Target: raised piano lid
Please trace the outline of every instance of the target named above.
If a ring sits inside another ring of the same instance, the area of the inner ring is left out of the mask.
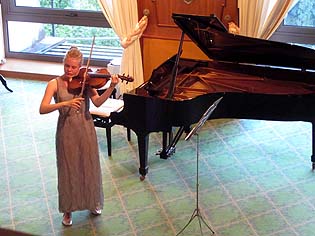
[[[180,14],[172,13],[173,20],[188,37],[212,60],[228,62],[234,63],[251,64],[267,66],[286,67],[286,68],[306,70],[315,70],[315,50],[314,50],[300,46],[279,42],[248,37],[229,33],[221,21],[214,15],[205,16],[195,15]]]

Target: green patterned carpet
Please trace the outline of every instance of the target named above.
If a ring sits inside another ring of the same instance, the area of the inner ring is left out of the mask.
[[[149,173],[144,181],[139,181],[138,168],[137,138],[132,132],[131,143],[127,141],[125,128],[115,125],[112,130],[113,152],[112,158],[107,156],[107,149],[104,129],[97,128],[101,158],[105,199],[105,206],[102,216],[94,217],[87,211],[74,212],[73,217],[73,227],[64,228],[61,223],[62,215],[58,212],[57,197],[55,148],[54,143],[57,114],[39,115],[38,108],[47,83],[25,80],[7,79],[8,86],[15,92],[11,93],[0,87],[0,227],[24,232],[34,235],[82,235],[161,236],[175,236],[186,224],[196,208],[196,135],[188,141],[181,139],[173,156],[165,161],[154,154],[161,146],[161,134],[155,133],[150,134],[149,155]],[[218,236],[291,236],[295,235],[308,236],[315,235],[315,174],[311,170],[311,124],[303,122],[274,122],[247,120],[220,119],[208,121],[199,133],[199,207],[203,218]],[[194,219],[181,235],[201,235],[198,218]],[[203,235],[211,235],[205,224],[201,222]]]

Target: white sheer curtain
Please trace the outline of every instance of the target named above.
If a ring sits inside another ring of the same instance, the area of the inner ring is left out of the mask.
[[[139,38],[147,25],[141,23],[145,19],[141,19],[142,21],[138,22],[137,0],[97,0],[102,9],[104,15],[109,23],[120,39],[121,43],[124,48],[120,69],[120,73],[132,76],[134,78],[134,82],[126,84],[127,83],[120,83],[120,92],[123,93],[131,90],[139,86],[144,81],[143,76],[143,69],[141,51]]]
[[[258,38],[269,39],[274,31],[278,28],[284,18],[292,5],[297,1],[295,0],[239,0],[238,3],[239,11],[239,15],[240,23],[239,21],[240,34],[246,36]]]

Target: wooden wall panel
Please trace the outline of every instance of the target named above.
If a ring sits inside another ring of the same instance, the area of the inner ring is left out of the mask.
[[[144,10],[149,10],[150,14],[147,28],[144,33],[141,39],[142,54],[144,71],[144,79],[147,80],[149,79],[153,70],[154,69],[168,58],[177,53],[181,32],[180,30],[173,21],[171,16],[173,12],[178,13],[202,15],[208,15],[213,14],[217,15],[226,26],[231,20],[238,24],[238,17],[237,0],[192,0],[190,4],[185,3],[191,0],[138,0],[139,20],[143,15]],[[183,49],[183,57],[198,59],[207,59],[207,58],[196,45],[186,38]]]
[[[184,2],[189,0],[138,0],[139,16],[140,18],[142,16],[144,9],[149,10],[150,13],[149,18],[149,25],[144,33],[144,37],[160,38],[173,39],[177,39],[181,33],[173,21],[172,17],[172,13],[181,13],[188,14],[207,15],[214,14],[218,16],[226,26],[231,21],[238,23],[237,4],[237,0],[191,0],[192,2],[188,4]]]
[[[145,81],[149,79],[151,75],[153,70],[159,65],[166,60],[177,53],[179,45],[179,40],[154,39],[152,38],[143,38],[143,46],[142,51],[143,55],[144,77]],[[183,52],[181,57],[184,58],[199,59],[204,60],[208,60],[208,57],[193,43],[187,40],[183,45]]]
[[[213,9],[213,2],[211,1],[207,1],[203,3],[205,4],[201,4],[197,1],[193,1],[191,4],[187,4],[183,1],[176,1],[160,0],[155,2],[154,12],[155,12],[157,16],[156,21],[157,19],[157,26],[162,27],[176,27],[171,17],[172,13],[178,13],[195,14],[197,13],[201,15],[205,15],[209,14],[207,9]]]

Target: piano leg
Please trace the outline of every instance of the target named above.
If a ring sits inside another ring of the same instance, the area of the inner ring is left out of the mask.
[[[149,138],[149,134],[137,134],[138,144],[139,157],[140,165],[139,171],[140,175],[140,180],[142,181],[144,180],[146,175],[148,172],[148,148]]]
[[[312,171],[314,171],[315,167],[315,156],[314,152],[315,150],[315,124],[313,121],[312,123],[312,154],[311,158],[312,166]]]

